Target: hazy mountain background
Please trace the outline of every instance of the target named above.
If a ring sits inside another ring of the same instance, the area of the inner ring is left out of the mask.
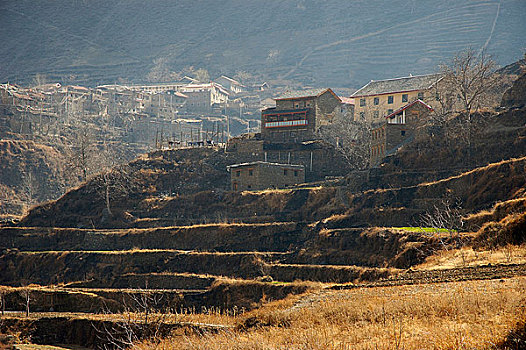
[[[322,1],[308,0],[227,0],[223,1],[187,0],[172,1],[144,0],[103,1],[99,0],[13,1],[2,0],[0,4],[1,41],[0,60],[0,81],[29,83],[37,73],[44,73],[49,80],[90,85],[121,81],[144,82],[152,70],[180,72],[190,67],[207,69],[212,77],[222,74],[233,75],[240,71],[250,72],[260,80],[290,79],[308,85],[357,88],[370,80],[432,72],[440,62],[448,59],[456,52],[469,46],[477,50],[485,48],[502,66],[522,58],[526,44],[526,0],[389,0]]]

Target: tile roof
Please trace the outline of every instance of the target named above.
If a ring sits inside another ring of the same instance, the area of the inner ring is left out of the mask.
[[[16,92],[12,92],[12,95],[17,98],[20,99],[28,100],[32,100],[32,98],[30,96],[22,94]]]
[[[331,89],[327,88],[322,88],[318,89],[313,89],[297,91],[288,91],[284,93],[280,96],[274,99],[277,100],[288,99],[305,98],[312,97],[316,97],[322,94],[327,91],[329,91],[333,94],[334,94]]]
[[[374,81],[373,80],[352,94],[351,97],[355,97],[366,96],[398,92],[420,90],[428,89],[441,79],[439,74],[431,74],[429,75],[425,75],[405,77],[384,80]]]
[[[421,100],[419,99],[417,99],[403,106],[397,110],[386,116],[386,118],[390,118],[416,104],[420,104],[426,108],[431,111],[433,111],[433,109],[432,107]]]
[[[340,96],[339,97],[343,104],[348,104],[353,105],[355,104],[355,100],[352,98]]]
[[[231,82],[232,83],[236,85],[243,86],[244,88],[244,85],[240,83],[240,82],[236,80],[231,78],[224,75],[223,75],[219,78],[222,78]]]
[[[262,110],[262,114],[267,115],[280,114],[301,113],[308,112],[310,108],[297,109],[285,110],[279,110],[275,107],[272,107]]]
[[[305,169],[304,165],[290,164],[274,163],[270,162],[258,161],[253,161],[255,162],[242,163],[234,164],[227,166],[227,170],[230,171],[230,169],[248,166],[252,166],[259,165],[271,167],[283,167],[301,169]]]
[[[188,96],[178,91],[177,90],[174,94],[174,95],[184,98],[188,98]]]

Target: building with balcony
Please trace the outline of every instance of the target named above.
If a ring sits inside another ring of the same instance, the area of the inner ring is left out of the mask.
[[[322,126],[330,123],[337,108],[341,108],[342,101],[332,90],[328,89],[316,89],[297,92],[289,92],[275,99],[276,103],[276,107],[264,109],[261,116],[261,131],[262,139],[267,143],[297,143],[316,139],[315,132]]]
[[[382,125],[376,128],[371,131],[371,136],[370,165],[378,164],[383,158],[392,154],[396,153],[398,149],[413,140],[416,127],[422,122],[433,109],[431,106],[418,99],[403,106],[385,117]]]

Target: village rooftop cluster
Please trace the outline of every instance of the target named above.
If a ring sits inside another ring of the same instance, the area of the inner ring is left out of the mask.
[[[57,129],[50,131],[50,124],[64,118],[95,116],[99,117],[120,116],[126,120],[113,123],[121,137],[146,144],[154,144],[156,148],[191,147],[221,145],[244,161],[229,166],[232,190],[255,190],[288,187],[321,177],[309,177],[308,173],[320,168],[326,143],[330,143],[323,130],[338,129],[339,123],[364,123],[370,126],[369,158],[371,167],[413,139],[414,127],[434,109],[442,76],[437,74],[430,74],[375,81],[371,81],[349,97],[339,96],[329,88],[282,92],[278,97],[269,98],[273,93],[268,84],[264,83],[247,86],[225,75],[205,84],[187,76],[179,82],[136,85],[101,85],[95,88],[55,83],[24,88],[8,83],[0,86],[1,101],[5,114],[17,114],[22,117],[12,119],[11,127],[30,134],[37,128],[42,132],[43,125],[48,124],[47,133],[61,133]],[[357,142],[338,136],[337,131],[331,145],[337,148],[346,143]],[[233,132],[231,128],[233,118],[244,125]],[[237,133],[243,136],[230,137]]]

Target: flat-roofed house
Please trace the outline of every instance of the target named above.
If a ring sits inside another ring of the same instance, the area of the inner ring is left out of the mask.
[[[440,81],[442,77],[438,74],[413,76],[374,81],[373,80],[355,92],[351,97],[355,99],[354,114],[355,121],[366,121],[374,123],[381,123],[384,118],[405,105],[418,99],[432,105],[436,92],[434,88]]]
[[[288,92],[275,99],[276,103],[276,107],[264,109],[261,116],[261,135],[265,142],[274,143],[295,143],[317,139],[315,134],[319,127],[330,123],[336,108],[340,108],[342,102],[338,96],[329,88],[324,89],[315,89],[296,92]]]
[[[384,121],[381,126],[376,128],[371,131],[371,147],[370,154],[371,166],[377,164],[385,157],[395,153],[399,148],[413,140],[416,127],[422,122],[433,109],[431,106],[418,99],[405,105],[388,115],[384,117]]]
[[[260,161],[236,164],[226,167],[231,174],[231,191],[257,190],[261,190],[269,188],[282,188],[305,182],[305,169],[303,165],[283,164]]]

